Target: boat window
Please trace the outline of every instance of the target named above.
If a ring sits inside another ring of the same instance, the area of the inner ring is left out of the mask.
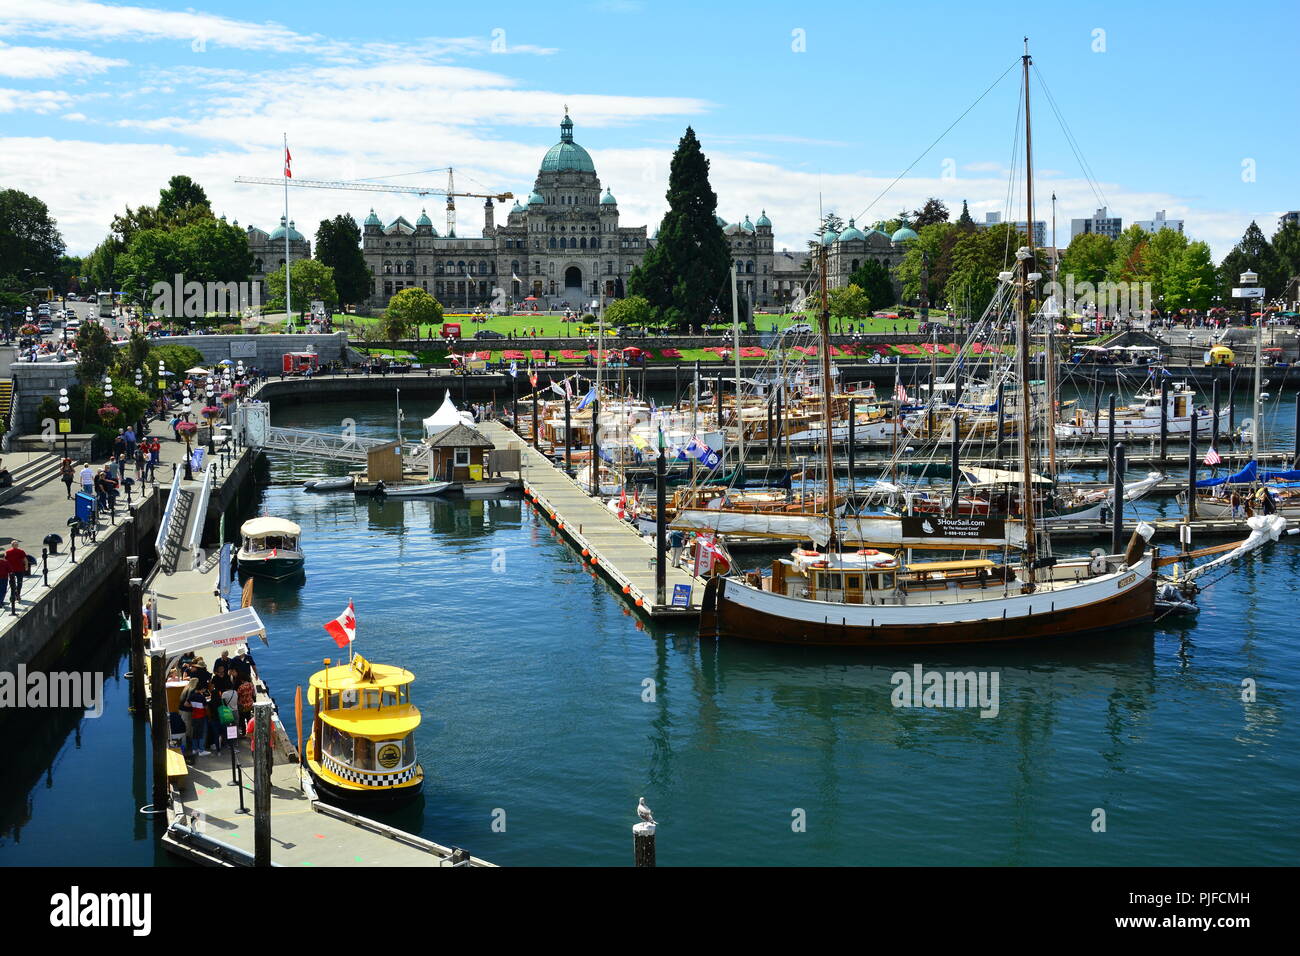
[[[381,706],[390,706],[398,703],[399,699],[398,694],[391,690],[385,690],[381,696]]]
[[[343,733],[332,725],[323,724],[323,736],[324,752],[331,757],[346,764],[353,764],[353,742],[355,738]]]
[[[846,587],[849,589],[860,589],[862,585],[860,576],[856,575],[848,575],[846,578]]]
[[[842,586],[840,573],[827,573],[819,576],[819,585],[823,588],[834,590],[839,590]]]
[[[408,766],[415,761],[415,741],[414,734],[408,734],[403,741],[403,766]]]
[[[380,692],[377,690],[368,690],[363,693],[364,702],[364,706],[370,708],[376,708],[380,706]]]
[[[356,737],[354,741],[354,754],[351,765],[360,770],[375,770],[375,742],[365,737]]]
[[[340,708],[347,709],[355,708],[360,706],[360,695],[358,691],[354,690],[347,690],[340,693]]]

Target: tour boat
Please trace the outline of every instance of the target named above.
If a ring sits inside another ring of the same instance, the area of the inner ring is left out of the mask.
[[[415,675],[401,667],[373,664],[357,654],[350,663],[333,664],[327,659],[324,668],[310,677],[309,702],[315,712],[304,758],[314,786],[322,798],[345,808],[366,811],[394,810],[409,803],[421,793],[424,777],[423,767],[417,762],[414,734],[422,719],[419,710],[411,703],[410,690]]]
[[[1158,438],[1161,434],[1161,389],[1155,385],[1138,394],[1135,403],[1115,408],[1114,436],[1121,439]],[[1196,393],[1187,383],[1179,382],[1165,390],[1165,435],[1182,436],[1191,434],[1193,416],[1197,418],[1198,433],[1204,440],[1214,431],[1211,410],[1195,406]],[[1056,438],[1063,439],[1088,437],[1103,438],[1109,436],[1110,426],[1109,409],[1101,409],[1091,413],[1077,406],[1072,420],[1056,424]],[[1230,411],[1225,407],[1219,410],[1219,433],[1227,434]]]
[[[676,518],[672,524],[721,531],[765,526],[770,537],[795,536],[818,543],[820,550],[800,550],[772,564],[770,571],[709,578],[701,601],[700,637],[740,638],[786,644],[844,647],[912,647],[1068,636],[1107,631],[1151,621],[1155,612],[1157,551],[1146,547],[1155,529],[1140,523],[1124,553],[1060,560],[1041,548],[1032,470],[1032,427],[1018,438],[1023,521],[955,515],[855,516],[845,521],[862,546],[852,551],[842,548],[846,537],[835,517],[835,483],[826,483],[827,505],[821,516],[699,510]],[[1016,269],[998,275],[1016,304],[1018,383],[1031,383],[1030,334],[1031,305],[1038,279],[1032,246],[1016,250]],[[830,381],[828,282],[828,247],[835,239],[829,231],[819,244],[821,357],[824,381]],[[1033,222],[1032,157],[1029,123],[1030,58],[1027,46],[1022,61],[1025,94],[1027,221]],[[962,552],[959,560],[915,561],[911,555],[926,548]],[[1021,421],[1032,425],[1030,388],[1018,388]],[[829,391],[823,393],[823,419],[828,435],[833,417]],[[835,474],[833,443],[825,442],[825,475]],[[1019,561],[991,560],[1015,548],[1024,552]]]
[[[265,516],[248,520],[241,527],[242,544],[237,554],[238,569],[243,573],[276,579],[285,579],[303,571],[305,556],[298,546],[302,528],[295,523],[281,518]]]

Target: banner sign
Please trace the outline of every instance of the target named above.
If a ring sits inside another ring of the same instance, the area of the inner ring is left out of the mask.
[[[1006,540],[1005,520],[966,516],[950,517],[928,514],[901,517],[902,535],[905,542],[909,539],[920,541],[977,541]]]

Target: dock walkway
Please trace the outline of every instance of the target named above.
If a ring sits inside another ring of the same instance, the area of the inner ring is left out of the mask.
[[[692,618],[699,615],[699,602],[703,595],[703,582],[682,569],[669,567],[667,571],[665,602],[656,601],[655,544],[637,532],[635,528],[609,511],[601,500],[590,497],[578,483],[520,437],[499,422],[486,420],[475,426],[500,449],[519,447],[521,459],[520,475],[526,492],[535,496],[538,504],[579,553],[586,552],[594,567],[610,579],[638,609],[653,618]],[[672,604],[674,590],[679,584],[690,587],[689,602],[684,606]]]

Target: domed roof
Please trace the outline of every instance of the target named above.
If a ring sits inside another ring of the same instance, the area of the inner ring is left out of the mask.
[[[365,226],[375,226],[382,227],[382,222],[377,216],[373,208],[371,208],[370,212],[364,223]]]
[[[281,217],[281,223],[279,227],[271,233],[269,238],[273,240],[284,240],[286,231],[284,217]],[[290,241],[304,241],[304,237],[295,229],[293,221],[290,221],[288,228],[288,237]]]
[[[739,223],[733,223],[726,226],[723,231],[725,235],[737,235],[743,231],[743,226]]]
[[[771,227],[771,222],[766,215],[765,211],[764,209],[756,223],[757,227]]]
[[[719,215],[715,214],[715,221],[720,228],[725,230],[728,224],[726,220]]]
[[[861,241],[865,239],[865,234],[856,228],[854,219],[851,218],[848,226],[839,236],[837,242]]]
[[[427,226],[432,227],[432,221],[427,215],[426,210],[422,208],[421,214],[416,222],[416,226]]]
[[[607,188],[606,192],[600,201],[600,205],[616,205],[617,203],[616,199],[612,195],[611,189]]]
[[[892,234],[891,241],[895,243],[899,243],[920,238],[919,234],[906,225],[904,225]]]
[[[754,232],[754,226],[747,214],[744,221],[741,224],[741,229],[748,232]]]
[[[835,243],[838,238],[838,234],[828,228],[822,236],[821,241],[824,246],[829,246]]]
[[[561,141],[552,147],[544,156],[540,168],[540,172],[577,171],[594,173],[594,163],[586,150],[573,141],[573,122],[566,113],[561,124]]]
[[[524,207],[520,205],[519,201],[516,199],[511,210],[511,214],[519,212],[525,212]]]
[[[538,192],[534,191],[529,196],[527,200],[528,205],[541,205],[545,203],[544,199]]]

